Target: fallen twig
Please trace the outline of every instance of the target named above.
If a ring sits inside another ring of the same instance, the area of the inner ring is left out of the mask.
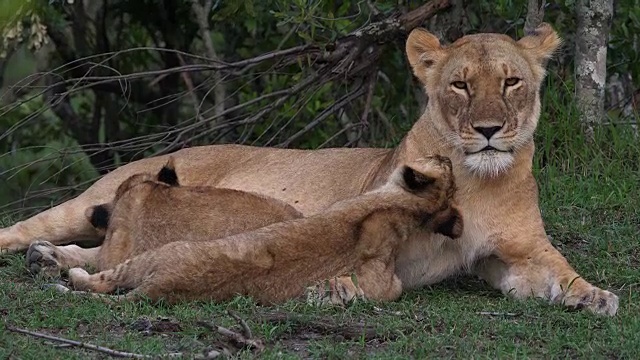
[[[513,317],[522,315],[521,313],[517,313],[501,312],[495,312],[483,311],[479,311],[481,312],[476,312],[476,314],[481,315],[494,316],[498,316]]]
[[[204,321],[199,321],[198,324],[231,339],[234,343],[236,345],[240,347],[246,347],[260,351],[264,350],[264,346],[261,340],[248,339],[243,335],[223,327]]]
[[[362,324],[348,324],[342,323],[338,324],[328,321],[316,319],[309,320],[294,314],[280,313],[269,313],[262,316],[263,320],[273,324],[292,322],[296,328],[305,328],[323,335],[330,335],[334,336],[339,335],[348,340],[356,340],[363,339],[366,341],[383,338],[388,339],[396,338],[394,334],[379,334],[374,326]]]
[[[253,338],[252,333],[247,323],[236,313],[230,310],[227,310],[228,314],[232,317],[238,322],[239,322],[243,329],[243,334],[245,337],[250,339]]]
[[[218,357],[222,354],[218,351],[212,350],[202,355],[187,354],[181,353],[170,353],[157,356],[153,356],[116,350],[105,347],[51,335],[29,330],[8,326],[5,327],[9,331],[49,340],[63,344],[59,345],[48,342],[44,343],[59,348],[76,347],[99,352],[115,357],[120,358],[147,359],[156,358],[160,357],[165,358],[180,358],[187,357],[195,359],[213,359]]]
[[[199,321],[198,324],[231,339],[235,346],[245,347],[259,351],[263,351],[265,347],[261,339],[252,339],[251,332],[246,322],[243,320],[236,314],[231,311],[228,311],[229,315],[231,316],[240,324],[243,329],[244,334],[241,334],[218,325],[216,325],[206,321]]]
[[[49,340],[82,348],[96,351],[107,354],[113,357],[143,359],[152,358],[151,356],[140,354],[120,351],[92,344],[68,339],[24,329],[7,326],[6,329],[9,331]],[[175,354],[169,354],[169,357],[175,357]]]

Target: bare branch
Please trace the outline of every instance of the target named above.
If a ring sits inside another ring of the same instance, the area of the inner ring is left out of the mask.
[[[249,329],[247,324],[235,313],[229,312],[229,313],[234,319],[240,323],[245,333],[244,335],[223,327],[204,321],[199,321],[198,324],[227,337],[232,340],[235,345],[241,348],[245,347],[251,349],[256,350],[259,352],[264,350],[265,348],[263,341],[259,339],[254,339],[246,335],[251,335],[251,331]]]
[[[291,143],[299,138],[314,128],[327,118],[352,101],[365,93],[365,88],[360,84],[357,89],[344,96],[331,106],[324,110],[312,121],[299,131],[291,136],[286,140],[276,147],[288,147]]]
[[[212,42],[208,18],[213,4],[211,0],[206,0],[204,6],[200,5],[199,0],[191,0],[192,6],[192,10],[197,20],[201,37],[203,41],[209,58],[216,62],[220,61]],[[215,113],[217,118],[217,122],[224,121],[221,114],[224,112],[226,95],[226,90],[220,72],[214,72],[214,85]]]
[[[196,359],[213,359],[222,355],[220,352],[215,350],[209,351],[201,355],[199,354],[171,353],[163,354],[159,356],[153,356],[115,350],[105,347],[68,339],[56,336],[28,330],[24,329],[7,326],[6,329],[12,332],[28,335],[38,338],[50,340],[54,342],[60,343],[65,345],[64,348],[77,347],[106,354],[113,357],[122,358],[144,359],[165,358],[182,358],[186,357]],[[261,345],[263,350],[264,348],[260,340],[252,340],[252,344]],[[60,348],[61,346],[54,343],[47,343],[53,346]]]
[[[124,358],[145,359],[154,358],[147,355],[125,352],[111,349],[104,347],[78,341],[63,338],[33,331],[8,326],[5,328],[9,331],[32,336],[74,346],[107,354],[114,357]],[[175,354],[169,354],[169,356],[175,356]]]
[[[244,335],[245,337],[250,339],[253,338],[251,330],[247,323],[236,313],[230,310],[227,310],[228,314],[232,317],[242,326]]]

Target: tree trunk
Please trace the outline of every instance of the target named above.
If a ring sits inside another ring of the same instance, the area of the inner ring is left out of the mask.
[[[527,13],[524,26],[524,32],[525,36],[533,34],[536,28],[542,23],[544,16],[544,9],[546,5],[546,0],[528,0]]]
[[[612,0],[579,0],[577,6],[577,26],[575,54],[575,70],[576,78],[575,93],[577,104],[581,114],[581,118],[588,135],[592,134],[594,125],[603,121],[604,115],[604,107],[606,72],[606,65],[608,38],[613,9]]]

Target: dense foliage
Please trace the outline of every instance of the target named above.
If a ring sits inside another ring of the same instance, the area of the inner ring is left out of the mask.
[[[0,18],[1,45],[0,78],[0,211],[44,207],[74,195],[98,176],[125,162],[190,146],[226,142],[289,147],[315,148],[330,146],[392,146],[419,116],[426,99],[408,67],[404,53],[404,33],[379,27],[374,36],[352,41],[356,32],[418,9],[423,2],[408,1],[358,1],[286,0],[242,1],[104,0],[100,1],[58,0],[4,0]],[[557,126],[579,128],[572,113],[574,1],[567,0],[547,5],[545,17],[565,38],[565,47],[551,63],[545,98],[545,121],[538,135],[544,150],[539,153],[538,163],[544,165],[551,155],[576,141],[575,131],[555,131]],[[634,96],[639,77],[638,38],[640,31],[640,9],[634,0],[616,1],[608,58],[611,83],[616,86],[607,104],[611,120],[601,132],[611,134],[611,125],[634,122]],[[527,0],[470,1],[456,0],[422,24],[449,42],[466,33],[491,31],[522,37]],[[605,144],[612,135],[604,135]]]

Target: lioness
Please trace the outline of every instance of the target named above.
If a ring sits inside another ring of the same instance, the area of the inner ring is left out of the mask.
[[[395,259],[399,247],[412,236],[420,234],[423,241],[429,241],[429,234],[435,231],[452,238],[460,237],[464,221],[452,202],[455,188],[450,159],[434,156],[423,160],[400,166],[391,176],[388,182],[379,188],[356,197],[336,203],[320,213],[309,217],[274,224],[249,232],[221,239],[202,242],[179,241],[168,244],[127,261],[113,269],[90,275],[80,267],[69,270],[70,282],[76,290],[88,290],[101,293],[111,292],[118,288],[133,289],[126,297],[133,298],[147,297],[153,300],[163,299],[171,303],[183,300],[208,300],[225,301],[238,294],[251,296],[259,302],[265,304],[279,303],[304,295],[306,285],[332,277],[354,273],[365,297],[376,300],[394,300],[401,295],[402,285],[395,273]],[[150,189],[151,194],[161,189]]]
[[[86,208],[86,219],[99,231],[106,233],[102,247],[84,251],[96,251],[96,256],[81,258],[73,257],[78,246],[57,247],[46,241],[32,243],[27,252],[27,264],[32,273],[43,273],[50,276],[57,276],[62,268],[90,265],[99,271],[112,268],[130,258],[173,241],[200,241],[220,238],[255,229],[274,223],[302,217],[301,213],[291,206],[279,200],[260,195],[237,190],[202,186],[179,186],[178,176],[175,171],[172,158],[157,174],[143,173],[131,176],[117,188],[113,202]]]
[[[406,52],[414,74],[422,83],[429,99],[424,113],[398,146],[392,149],[375,148],[300,150],[227,145],[194,147],[175,152],[176,167],[185,185],[210,185],[256,192],[277,198],[293,205],[305,215],[318,213],[332,203],[355,196],[382,184],[396,165],[433,154],[451,157],[459,191],[456,199],[466,220],[462,237],[453,243],[441,235],[432,235],[430,241],[415,237],[401,248],[396,266],[396,273],[406,290],[432,284],[462,271],[471,271],[504,293],[517,298],[538,297],[573,307],[583,307],[599,314],[614,315],[618,307],[618,296],[592,285],[578,275],[547,238],[538,205],[536,183],[532,173],[534,146],[533,134],[540,115],[540,87],[545,75],[545,63],[560,44],[560,39],[549,25],[543,24],[532,33],[517,41],[501,34],[477,34],[465,36],[444,47],[435,36],[422,29],[413,30],[406,41]],[[0,231],[0,248],[12,250],[24,249],[37,240],[46,240],[56,244],[100,236],[84,219],[84,209],[111,200],[118,185],[132,174],[156,169],[167,161],[167,155],[132,162],[109,173],[76,198]]]

